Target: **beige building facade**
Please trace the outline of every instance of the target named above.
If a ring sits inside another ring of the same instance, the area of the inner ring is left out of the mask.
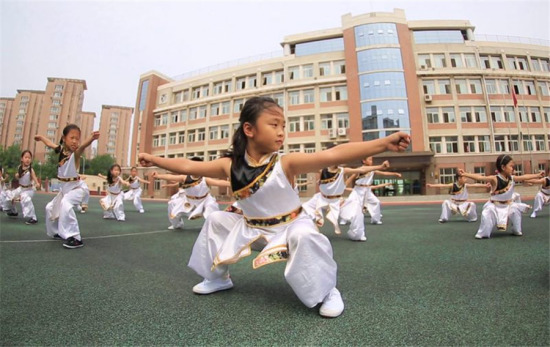
[[[357,16],[345,15],[341,17],[341,27],[284,37],[280,56],[200,72],[173,79],[156,72],[149,72],[140,77],[134,125],[134,143],[131,161],[135,161],[140,151],[164,157],[186,157],[199,156],[209,161],[217,158],[229,147],[232,135],[238,124],[239,113],[246,99],[256,95],[272,96],[283,108],[288,121],[284,152],[314,152],[324,149],[328,144],[376,139],[400,130],[412,134],[412,148],[408,153],[378,155],[376,160],[391,159],[391,170],[400,172],[404,177],[390,180],[395,184],[390,193],[403,195],[434,193],[424,187],[427,182],[450,182],[458,168],[482,174],[493,174],[496,156],[505,153],[514,156],[519,174],[548,169],[550,153],[550,85],[549,42],[539,40],[476,36],[474,26],[467,20],[407,21],[404,11],[397,9],[390,13],[369,13]],[[152,196],[165,196],[157,183],[148,193]],[[312,185],[303,188],[303,195],[311,195],[316,189]],[[297,182],[306,182],[312,178],[304,174]],[[379,178],[376,183],[387,181]]]
[[[122,166],[127,166],[130,150],[129,145],[133,108],[121,106],[103,105],[102,107],[100,123],[100,138],[98,139],[97,154],[99,155],[108,154],[115,158],[116,162]]]

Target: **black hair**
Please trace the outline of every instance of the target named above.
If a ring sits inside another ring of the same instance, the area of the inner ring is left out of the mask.
[[[23,170],[22,164],[18,166],[18,173],[20,178],[24,173],[26,170]],[[33,156],[31,151],[29,150],[23,150],[21,154],[21,159],[27,153],[29,153],[32,159]],[[32,160],[30,165],[28,169],[27,170],[31,170],[32,168]]]
[[[263,111],[272,108],[281,108],[273,98],[262,96],[257,97],[252,97],[246,101],[241,111],[239,119],[240,124],[233,136],[231,146],[222,157],[229,157],[232,159],[233,163],[239,165],[244,161],[244,155],[246,151],[247,142],[248,140],[244,132],[243,126],[246,122],[254,126],[256,123],[258,118]]]
[[[132,170],[136,169],[137,171],[137,167],[133,166],[132,168],[131,166],[131,170]]]
[[[64,137],[68,135],[68,133],[72,130],[77,130],[80,132],[81,132],[80,128],[75,124],[69,124],[63,128],[63,135]],[[62,152],[63,140],[64,139],[60,139],[59,146],[55,148],[55,153],[59,153]]]
[[[458,181],[461,176],[460,176],[458,172],[455,174],[455,181]]]
[[[111,172],[113,168],[118,167],[121,172],[122,170],[120,165],[115,163],[116,164],[111,165],[111,166],[108,171],[107,176],[107,180],[109,184],[113,184],[113,178]]]
[[[512,162],[512,157],[508,155],[504,154],[500,155],[499,155],[496,160],[496,169],[498,172],[502,172],[502,167],[507,165],[511,160]]]

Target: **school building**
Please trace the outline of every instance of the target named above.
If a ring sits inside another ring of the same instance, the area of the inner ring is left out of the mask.
[[[550,155],[550,43],[544,40],[476,35],[474,25],[467,20],[432,20],[408,21],[403,10],[396,9],[390,13],[370,13],[354,16],[348,14],[341,16],[341,27],[285,36],[280,52],[217,66],[173,78],[152,70],[140,76],[134,116],[131,162],[135,164],[139,151],[166,157],[202,157],[206,160],[215,159],[229,147],[232,135],[238,124],[239,113],[247,98],[259,95],[271,96],[283,107],[287,120],[287,135],[283,151],[288,152],[312,152],[322,150],[329,144],[380,138],[399,130],[412,134],[412,145],[407,153],[385,153],[376,157],[375,163],[389,158],[392,170],[403,174],[401,179],[377,180],[394,182],[393,194],[430,194],[434,192],[424,187],[427,182],[450,182],[458,168],[482,174],[493,174],[495,158],[502,153],[513,155],[519,174],[548,168]],[[166,196],[158,181],[145,196]],[[303,187],[303,196],[314,194],[315,186]],[[297,182],[309,180],[304,174]]]

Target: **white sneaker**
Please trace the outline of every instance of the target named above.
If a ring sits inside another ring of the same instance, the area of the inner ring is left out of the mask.
[[[367,240],[366,236],[362,236],[359,240],[360,241],[366,241]]]
[[[171,224],[168,228],[168,230],[174,230],[174,228]]]
[[[139,212],[140,213],[144,213],[145,212],[142,208]]]
[[[514,230],[513,235],[518,236],[522,236],[523,235],[521,231],[515,231]]]
[[[371,221],[371,224],[379,225],[383,224],[382,221]]]
[[[536,218],[536,214],[533,212],[530,216],[530,218]]]
[[[213,280],[209,280],[205,279],[201,282],[193,287],[193,292],[199,294],[209,294],[220,291],[229,289],[233,287],[233,284],[230,277],[224,277],[217,279]]]
[[[448,221],[445,219],[439,219],[438,222],[440,223],[444,223]]]
[[[344,304],[342,300],[340,292],[334,287],[324,299],[322,304],[319,310],[319,314],[324,317],[335,318],[342,314],[344,308]]]

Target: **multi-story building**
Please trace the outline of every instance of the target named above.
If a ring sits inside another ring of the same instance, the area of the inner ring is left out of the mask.
[[[38,161],[44,161],[48,150],[43,143],[34,141],[34,135],[39,134],[46,136],[54,143],[58,143],[62,135],[63,128],[71,122],[87,129],[88,134],[92,131],[95,114],[91,112],[91,121],[89,112],[82,112],[84,92],[87,88],[84,80],[48,77],[45,91],[39,90],[17,90],[16,98],[0,98],[0,145],[7,147],[17,144],[23,149],[30,149],[34,154],[34,159]]]
[[[79,124],[81,130],[81,134],[82,140],[86,139],[93,131],[96,114],[95,112],[84,112],[84,111],[77,115],[76,120],[76,124]],[[85,149],[84,153],[84,158],[89,159],[95,156],[93,152],[93,146],[89,146]]]
[[[9,125],[11,118],[11,111],[13,106],[14,98],[1,97],[0,100],[0,146],[7,147],[7,133]]]
[[[133,112],[133,108],[129,107],[119,106],[103,105],[102,108],[100,123],[100,136],[98,140],[97,155],[108,154],[114,157],[117,163],[123,166],[127,166],[129,155],[129,143],[131,127],[131,120]]]
[[[503,153],[512,154],[520,173],[548,169],[550,148],[550,105],[549,42],[538,40],[474,36],[474,27],[469,21],[459,20],[407,21],[403,10],[395,10],[391,13],[369,13],[357,16],[343,15],[341,27],[284,37],[281,56],[172,79],[154,72],[141,75],[136,105],[139,115],[134,124],[134,136],[145,133],[132,155],[134,162],[139,151],[166,157],[202,157],[206,160],[217,158],[230,144],[231,137],[238,124],[239,113],[246,99],[258,95],[272,96],[284,108],[288,129],[284,152],[311,152],[321,150],[331,143],[376,139],[400,130],[412,133],[412,145],[407,153],[386,153],[376,157],[390,159],[392,168],[404,176],[395,180],[397,194],[426,194],[425,182],[449,182],[458,168],[482,174],[492,174],[496,157]],[[307,180],[305,175],[298,178],[298,182]]]

